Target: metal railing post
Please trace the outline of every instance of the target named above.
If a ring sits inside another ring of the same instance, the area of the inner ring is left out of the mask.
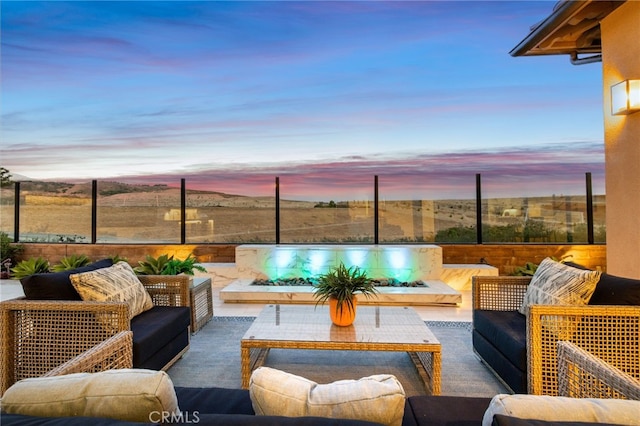
[[[276,244],[280,244],[280,192],[279,177],[276,176],[275,181],[275,234]]]
[[[180,213],[181,217],[180,236],[180,243],[185,245],[186,241],[186,182],[185,178],[181,178],[181,202]]]
[[[91,243],[96,245],[97,239],[97,197],[98,193],[97,186],[97,180],[92,180],[92,188],[91,211]]]
[[[585,177],[586,179],[586,194],[587,234],[587,240],[588,244],[595,244],[594,235],[594,225],[593,204],[592,179],[591,172],[587,172]]]
[[[477,244],[483,244],[482,229],[482,203],[481,180],[481,174],[477,173],[476,176],[476,228]]]
[[[374,244],[377,245],[379,244],[379,194],[378,179],[378,175],[375,175],[374,178]]]
[[[20,232],[19,233],[20,225],[20,182],[14,182],[14,242],[19,242]]]

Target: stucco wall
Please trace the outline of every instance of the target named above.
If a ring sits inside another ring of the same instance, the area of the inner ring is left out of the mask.
[[[607,229],[607,271],[613,274],[640,279],[640,112],[625,116],[611,116],[611,101],[610,86],[626,79],[640,79],[640,1],[628,1],[613,12],[601,22],[603,52],[603,95],[605,139],[607,213],[606,221]]]

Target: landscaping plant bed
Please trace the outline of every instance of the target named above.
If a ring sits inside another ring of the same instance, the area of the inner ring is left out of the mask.
[[[263,279],[256,279],[252,281],[251,285],[260,286],[315,286],[317,283],[317,279],[313,278],[282,278],[277,280]],[[419,280],[408,282],[400,281],[393,278],[389,278],[387,279],[372,279],[375,287],[427,287],[425,283]]]

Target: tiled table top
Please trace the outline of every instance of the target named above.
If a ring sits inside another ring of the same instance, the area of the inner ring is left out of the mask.
[[[340,327],[332,324],[329,315],[328,306],[300,305],[267,305],[258,316],[242,339],[248,339],[282,341],[300,341],[360,343],[420,344],[429,343],[438,344],[439,342],[414,309],[406,307],[387,307],[359,306],[354,324],[347,327]]]

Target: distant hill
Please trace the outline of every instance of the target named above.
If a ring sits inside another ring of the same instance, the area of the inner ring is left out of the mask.
[[[109,196],[119,194],[136,193],[163,192],[171,189],[166,185],[161,184],[155,185],[146,185],[130,184],[108,181],[98,181],[98,194],[101,196]],[[88,182],[87,183],[77,184],[73,185],[70,191],[71,194],[85,194],[90,196],[92,189],[92,184]]]
[[[31,181],[22,181],[20,187],[21,192],[40,193],[48,195],[54,195],[58,194],[63,195],[68,195],[67,192],[73,185],[68,183],[60,182]]]
[[[98,185],[99,206],[137,206],[174,207],[180,205],[180,189],[161,184],[154,185],[130,184],[118,182],[100,181]],[[74,204],[91,198],[92,186],[90,182],[76,184],[63,182],[29,181],[21,181],[21,196],[25,198],[25,203],[32,205],[43,205]],[[253,197],[212,191],[194,190],[187,190],[188,202],[189,207],[225,207],[248,208],[272,208],[275,204],[274,197]],[[312,203],[304,201],[293,201],[281,200],[281,207],[313,207]],[[10,190],[4,187],[3,192]]]
[[[25,181],[33,181],[33,179],[23,175],[15,173],[10,173],[11,175],[11,180],[15,182],[20,181],[20,182]]]
[[[21,181],[21,191],[33,194],[52,196],[83,196],[90,197],[92,192],[92,186],[91,182],[75,184],[74,183],[58,182],[36,181],[27,180],[29,181]],[[129,184],[120,182],[106,181],[100,181],[98,184],[98,194],[102,197],[107,197],[119,194],[152,193],[174,192],[176,189],[163,184],[150,185],[136,184]],[[196,193],[218,194],[221,196],[230,196],[227,194],[203,191],[186,191],[191,194]]]

